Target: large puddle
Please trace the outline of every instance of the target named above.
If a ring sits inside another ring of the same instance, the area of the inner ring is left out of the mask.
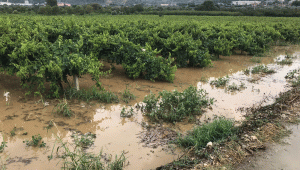
[[[243,113],[238,110],[242,107],[248,107],[258,103],[269,96],[268,102],[272,102],[274,97],[283,91],[288,90],[287,83],[285,76],[288,72],[295,69],[299,69],[300,58],[294,58],[292,65],[278,65],[273,61],[279,57],[283,57],[287,51],[295,56],[300,56],[299,47],[278,47],[270,57],[261,58],[261,64],[267,64],[268,67],[276,70],[276,73],[262,76],[246,75],[243,72],[244,69],[253,67],[257,64],[249,60],[253,57],[242,55],[233,55],[229,57],[221,57],[221,60],[213,61],[213,67],[209,68],[186,68],[178,69],[175,78],[174,83],[160,82],[152,82],[140,79],[134,80],[128,79],[121,67],[117,66],[110,76],[101,79],[103,86],[108,90],[118,93],[123,92],[127,87],[137,98],[127,104],[123,103],[106,105],[93,102],[88,104],[83,102],[74,101],[70,102],[71,110],[75,112],[76,117],[66,118],[52,114],[53,107],[59,102],[54,100],[48,101],[50,106],[44,107],[38,98],[25,100],[24,95],[24,90],[20,87],[18,78],[0,74],[0,92],[1,96],[6,91],[10,92],[11,96],[9,105],[7,105],[4,97],[0,99],[0,142],[2,142],[2,136],[7,143],[7,147],[0,155],[2,160],[6,159],[6,169],[59,169],[62,165],[61,159],[57,158],[48,161],[48,157],[51,153],[58,135],[65,142],[73,142],[71,136],[75,131],[83,133],[91,132],[96,135],[95,144],[86,151],[96,153],[101,151],[113,155],[120,155],[123,151],[129,165],[124,169],[152,169],[175,160],[182,154],[180,149],[170,150],[166,146],[148,147],[144,147],[144,143],[140,142],[139,134],[146,129],[141,124],[149,124],[148,119],[138,111],[130,118],[124,118],[120,117],[120,112],[124,106],[133,106],[143,100],[144,96],[151,92],[156,93],[163,90],[172,90],[176,89],[181,91],[191,85],[197,86],[206,90],[209,96],[215,98],[214,105],[201,116],[199,116],[200,122],[217,115],[240,120]],[[199,80],[206,78],[210,81],[227,75],[230,77],[229,86],[233,83],[239,85],[243,83],[245,87],[239,91],[230,92],[224,88],[216,88],[208,83],[204,83]],[[23,141],[30,140],[32,135],[40,134],[46,144],[46,148],[27,146]],[[182,122],[170,127],[176,130],[183,132],[191,129],[194,125],[187,122]],[[88,76],[86,76],[80,79],[80,88],[90,88],[93,84]],[[47,131],[46,127],[50,121],[55,122],[53,127]],[[15,135],[11,137],[11,132],[15,127]],[[256,79],[255,82],[249,80]],[[26,131],[28,135],[23,135]]]

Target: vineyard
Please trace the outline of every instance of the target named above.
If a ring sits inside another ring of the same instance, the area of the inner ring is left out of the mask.
[[[28,88],[28,93],[41,94],[45,92],[45,83],[49,81],[51,97],[58,97],[63,88],[63,83],[69,83],[67,76],[81,76],[85,74],[90,74],[98,87],[102,87],[98,77],[108,74],[111,71],[103,71],[103,62],[120,65],[125,69],[127,76],[134,79],[141,78],[153,81],[164,81],[173,82],[177,68],[186,67],[206,67],[211,65],[211,59],[221,56],[229,56],[233,53],[242,52],[251,55],[260,55],[267,51],[271,46],[279,42],[298,43],[300,36],[299,18],[236,17],[208,17],[186,16],[167,16],[163,17],[142,15],[134,16],[112,16],[108,15],[88,16],[37,16],[3,15],[0,19],[0,69],[11,75],[17,75],[21,80],[22,86]]]

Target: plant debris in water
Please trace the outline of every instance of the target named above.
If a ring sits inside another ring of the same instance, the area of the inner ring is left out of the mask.
[[[167,128],[165,128],[160,125],[155,125],[157,126],[152,126],[147,128],[146,130],[141,132],[138,134],[140,139],[141,139],[140,143],[144,143],[144,147],[156,148],[159,146],[161,146],[168,145],[170,141],[177,139],[177,134],[174,130]]]

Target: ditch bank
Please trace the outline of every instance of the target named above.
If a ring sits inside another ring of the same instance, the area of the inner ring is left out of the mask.
[[[231,136],[221,141],[213,142],[209,142],[200,152],[196,153],[194,147],[190,147],[186,149],[185,153],[181,155],[179,159],[169,164],[156,168],[157,169],[234,169],[242,169],[246,170],[255,168],[256,169],[297,169],[299,166],[298,158],[299,160],[299,130],[297,125],[300,121],[300,91],[299,76],[297,82],[293,82],[293,87],[288,91],[280,93],[275,99],[274,103],[266,105],[267,97],[265,99],[251,107],[245,108],[239,108],[246,113],[244,116],[244,120],[235,122],[239,130],[236,136]],[[284,146],[279,144],[280,142],[287,145]]]

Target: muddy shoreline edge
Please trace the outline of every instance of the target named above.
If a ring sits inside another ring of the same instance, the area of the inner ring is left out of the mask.
[[[240,128],[240,132],[238,134],[238,138],[233,139],[229,137],[226,141],[219,143],[213,143],[205,148],[203,148],[203,156],[200,157],[193,154],[193,148],[188,150],[176,160],[164,166],[157,167],[156,170],[167,169],[219,169],[223,170],[228,169],[235,169],[238,165],[243,164],[246,158],[250,156],[252,157],[256,156],[258,150],[266,150],[270,143],[276,143],[293,133],[286,127],[289,125],[299,124],[300,120],[299,109],[300,111],[300,84],[287,91],[280,93],[273,104],[262,106],[265,101],[261,101],[258,105],[244,109],[246,110],[245,120],[238,122],[237,123]]]

